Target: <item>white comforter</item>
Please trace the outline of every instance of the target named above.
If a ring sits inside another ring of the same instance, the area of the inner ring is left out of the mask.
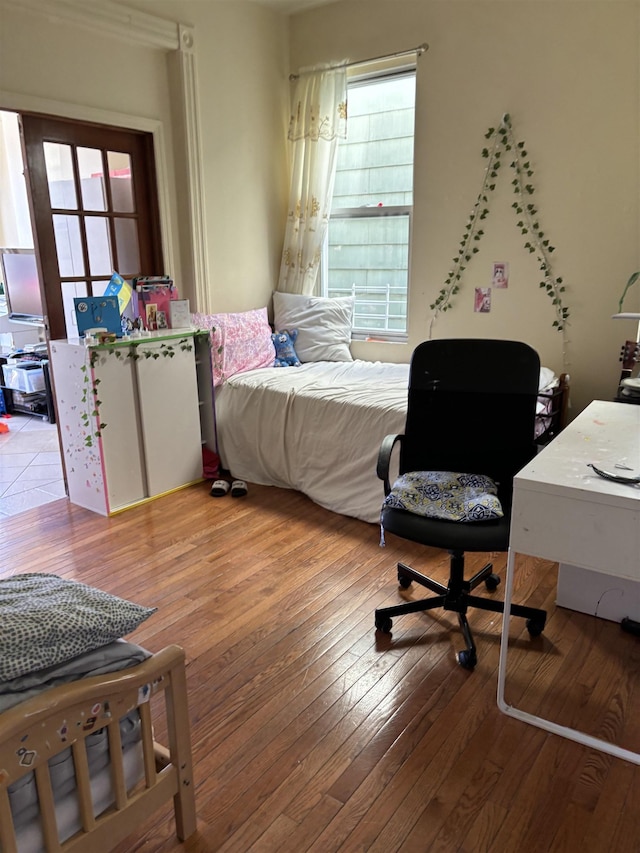
[[[254,483],[297,489],[325,508],[372,523],[378,522],[384,496],[382,482],[376,477],[376,463],[381,442],[386,434],[403,432],[406,415],[409,365],[357,361],[351,362],[309,362],[297,368],[264,368],[235,375],[216,389],[215,402],[218,446],[223,465],[235,477]]]
[[[299,490],[325,508],[372,523],[378,523],[384,494],[382,482],[376,476],[376,466],[380,445],[385,435],[403,433],[405,425],[408,389],[409,365],[356,360],[352,362],[313,362],[294,368],[264,368],[234,375],[215,391],[216,428],[219,453],[224,467],[235,477],[255,483]],[[552,371],[543,367],[540,376],[540,390],[550,387],[557,381]]]

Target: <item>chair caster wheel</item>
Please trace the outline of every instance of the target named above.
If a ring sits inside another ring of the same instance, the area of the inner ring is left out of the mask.
[[[375,620],[375,628],[383,633],[390,634],[392,629],[392,618],[383,615],[379,616],[376,613]]]
[[[545,621],[538,620],[534,619],[528,619],[526,622],[526,626],[529,633],[531,637],[537,637],[541,635],[544,629]]]
[[[459,665],[463,668],[469,670],[473,670],[477,663],[477,659],[476,654],[467,650],[463,650],[457,653],[456,658]]]
[[[412,580],[411,578],[404,575],[399,571],[398,574],[398,583],[401,588],[406,590],[411,586]]]
[[[500,583],[501,581],[500,577],[495,574],[490,574],[485,580],[485,586],[488,591],[495,591]]]

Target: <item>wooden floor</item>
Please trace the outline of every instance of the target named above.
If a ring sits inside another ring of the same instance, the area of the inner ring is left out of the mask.
[[[247,498],[211,498],[204,483],[108,519],[60,501],[3,521],[0,531],[0,576],[43,570],[85,582],[159,609],[131,638],[153,651],[175,641],[186,649],[199,833],[183,846],[175,840],[171,809],[167,805],[118,848],[118,853],[180,850],[279,853],[351,851],[447,851],[633,853],[640,851],[640,768],[503,716],[495,706],[501,617],[487,612],[470,613],[480,661],[472,674],[456,665],[455,651],[462,646],[455,613],[417,614],[396,619],[392,638],[375,635],[373,609],[421,591],[399,591],[394,566],[400,558],[444,581],[448,555],[387,538],[386,548],[379,548],[379,528],[325,511],[295,492],[251,486]],[[531,640],[521,620],[513,620],[507,701],[640,751],[640,641],[610,623],[554,607],[556,565],[524,558],[518,565],[516,599],[549,609],[548,627],[542,638]],[[481,554],[468,558],[469,573],[483,565]],[[504,554],[495,561],[503,575]]]

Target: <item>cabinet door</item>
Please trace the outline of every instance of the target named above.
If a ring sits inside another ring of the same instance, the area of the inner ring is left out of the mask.
[[[147,488],[141,454],[141,442],[138,425],[135,375],[132,361],[127,358],[118,359],[113,353],[89,351],[83,344],[51,341],[51,355],[59,418],[59,429],[64,456],[66,476],[70,500],[76,504],[104,515],[146,498]],[[92,414],[98,405],[99,417]],[[99,423],[106,424],[100,431]]]
[[[137,400],[134,361],[126,356],[119,358],[113,352],[97,351],[98,355],[93,368],[93,375],[98,382],[96,389],[99,402],[99,421],[105,425],[101,430],[100,442],[108,499],[108,513],[144,499],[148,493],[142,450],[142,443],[137,414]]]
[[[193,336],[187,338],[165,342],[153,341],[139,345],[136,363],[138,387],[140,424],[143,441],[149,496],[155,496],[202,478],[202,454],[197,382]]]

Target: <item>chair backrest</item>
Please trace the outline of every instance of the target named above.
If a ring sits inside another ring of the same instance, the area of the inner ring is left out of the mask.
[[[511,493],[513,476],[535,455],[534,432],[536,406],[541,362],[536,352],[528,345],[517,341],[482,339],[445,339],[424,342],[416,348],[411,359],[407,417],[399,461],[400,473],[421,470],[455,471],[488,475],[500,484],[503,498]]]

